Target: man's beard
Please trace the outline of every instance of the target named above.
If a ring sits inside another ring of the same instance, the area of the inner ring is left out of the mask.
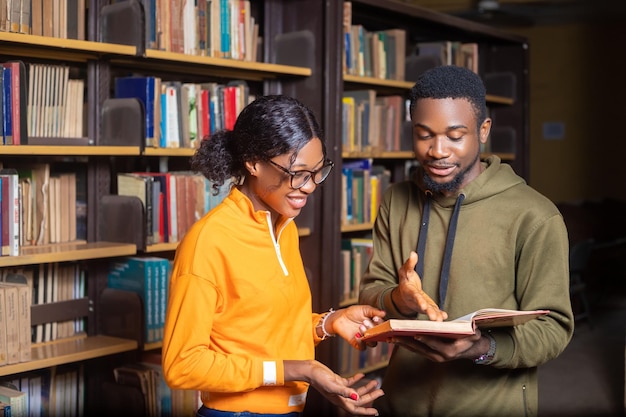
[[[468,172],[474,165],[480,157],[480,153],[477,153],[475,159],[463,170],[458,173],[452,180],[445,183],[436,183],[424,170],[423,177],[423,181],[426,188],[432,192],[437,194],[450,193],[454,193],[458,191],[465,177]]]

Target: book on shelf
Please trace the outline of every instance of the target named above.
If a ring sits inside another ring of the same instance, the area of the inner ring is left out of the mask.
[[[28,398],[26,393],[16,388],[13,384],[2,382],[0,385],[0,402],[10,405],[11,417],[28,417]]]
[[[19,196],[20,192],[18,173],[15,169],[8,168],[4,168],[0,170],[0,178],[2,182],[2,238],[2,255],[8,255],[15,256],[19,255],[20,225],[21,221]]]
[[[31,194],[31,200],[29,206],[30,213],[23,227],[28,227],[29,231],[24,233],[25,236],[30,236],[30,240],[24,239],[24,245],[40,245],[50,243],[49,216],[49,193],[50,171],[50,164],[46,163],[35,163],[31,164],[15,164],[11,165],[16,169],[21,180],[30,182]]]
[[[20,273],[7,273],[3,278],[3,282],[0,282],[0,287],[7,286],[11,286],[16,288],[17,314],[19,362],[26,362],[31,360],[31,340],[32,336],[31,325],[32,287],[33,285],[32,278],[29,279],[24,275]]]
[[[166,259],[155,257],[126,257],[112,264],[107,277],[107,288],[135,292],[141,299],[143,304],[145,319],[145,330],[144,334],[145,342],[152,343],[162,340],[162,328],[164,324],[164,309],[166,299],[163,294],[163,290],[166,290],[166,283],[168,278],[169,264]]]
[[[4,98],[5,118],[10,118],[11,134],[9,143],[7,138],[6,144],[20,145],[28,143],[27,118],[27,81],[25,64],[21,61],[9,61],[3,63],[4,73],[4,83],[5,93]],[[7,87],[10,91],[6,92]]]
[[[138,98],[144,107],[145,137],[145,147],[152,147],[159,146],[160,142],[160,115],[161,82],[160,78],[152,76],[130,76],[126,77],[115,77],[115,98]]]
[[[181,93],[182,83],[179,81],[168,81],[162,83],[161,100],[161,134],[160,147],[167,148],[180,148],[183,141],[182,118],[182,111]]]
[[[4,321],[6,325],[7,355],[7,364],[15,364],[20,362],[20,328],[19,309],[18,305],[19,299],[17,286],[15,286],[0,282],[0,287],[2,287],[2,292],[4,292]]]
[[[386,341],[394,337],[412,337],[420,335],[450,338],[458,338],[475,334],[477,328],[482,329],[517,326],[549,313],[549,310],[520,310],[485,308],[473,312],[453,320],[445,321],[390,319],[367,330],[364,335],[363,340],[370,341]]]
[[[165,381],[163,374],[162,361],[162,357],[160,352],[143,352],[141,356],[141,365],[152,370],[152,374],[155,380],[156,407],[160,416],[172,416],[172,390]]]
[[[6,300],[4,288],[0,285],[0,366],[8,364],[8,350],[7,327],[6,304]]]
[[[385,47],[387,52],[387,66],[389,70],[388,78],[400,81],[404,81],[405,77],[406,42],[406,33],[405,29],[393,28],[382,31],[386,34],[386,43]]]
[[[2,115],[3,119],[3,145],[13,145],[13,127],[12,103],[11,68],[2,66],[2,93],[3,111]]]
[[[353,108],[351,112],[348,108],[348,119],[343,119],[342,124],[348,127],[348,132],[352,132],[347,143],[347,147],[342,150],[369,152],[373,150],[379,150],[378,142],[379,138],[377,120],[374,116],[377,92],[373,89],[365,89],[361,90],[356,90],[344,91],[342,100],[352,104]]]
[[[362,238],[346,238],[341,240],[342,272],[342,289],[343,301],[357,298],[361,278],[369,263],[373,249],[373,241],[370,236]]]
[[[145,416],[160,416],[160,399],[157,400],[157,388],[158,388],[156,371],[151,367],[146,366],[140,363],[132,363],[114,368],[113,371],[116,383],[125,386],[129,386],[137,388],[141,391],[146,412]]]

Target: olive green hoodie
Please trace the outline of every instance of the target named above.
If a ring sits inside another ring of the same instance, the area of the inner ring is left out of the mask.
[[[423,254],[417,262],[423,288],[453,319],[482,308],[500,308],[526,310],[549,309],[551,314],[515,328],[498,329],[492,332],[497,346],[494,360],[488,365],[476,365],[470,359],[436,363],[406,349],[396,347],[383,380],[385,395],[374,404],[382,416],[536,416],[538,403],[537,366],[558,356],[571,339],[574,325],[569,295],[568,236],[562,217],[554,204],[529,186],[495,155],[484,162],[486,169],[454,197],[427,194],[418,180],[393,184],[386,192],[377,215],[374,230],[374,250],[371,262],[361,282],[360,302],[387,310],[387,318],[405,318],[394,307],[390,299],[390,291],[397,286],[397,272],[412,251],[417,251],[420,223],[425,223],[421,235],[428,231]],[[449,268],[447,285],[440,285],[443,270]],[[450,232],[449,255],[445,260],[446,240]],[[451,217],[457,217],[456,227],[450,224]],[[428,211],[428,220],[424,222],[423,211]],[[423,210],[428,197],[430,209]]]

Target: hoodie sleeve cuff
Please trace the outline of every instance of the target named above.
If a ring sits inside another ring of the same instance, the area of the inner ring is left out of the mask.
[[[380,296],[379,301],[379,308],[386,311],[386,318],[401,318],[406,319],[411,318],[415,318],[415,314],[409,315],[405,315],[401,312],[399,310],[393,301],[392,296],[392,291],[397,287],[392,287],[383,291]]]

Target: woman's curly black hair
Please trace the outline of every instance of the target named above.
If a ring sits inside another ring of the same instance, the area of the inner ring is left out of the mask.
[[[200,147],[191,158],[191,169],[202,174],[212,182],[213,190],[216,194],[225,182],[232,179],[234,184],[240,183],[247,173],[244,162],[266,161],[276,156],[291,152],[294,161],[299,150],[315,137],[322,141],[323,156],[327,156],[322,130],[311,110],[295,98],[283,95],[261,96],[245,107],[238,116],[232,131],[223,130],[215,133],[201,143]]]

